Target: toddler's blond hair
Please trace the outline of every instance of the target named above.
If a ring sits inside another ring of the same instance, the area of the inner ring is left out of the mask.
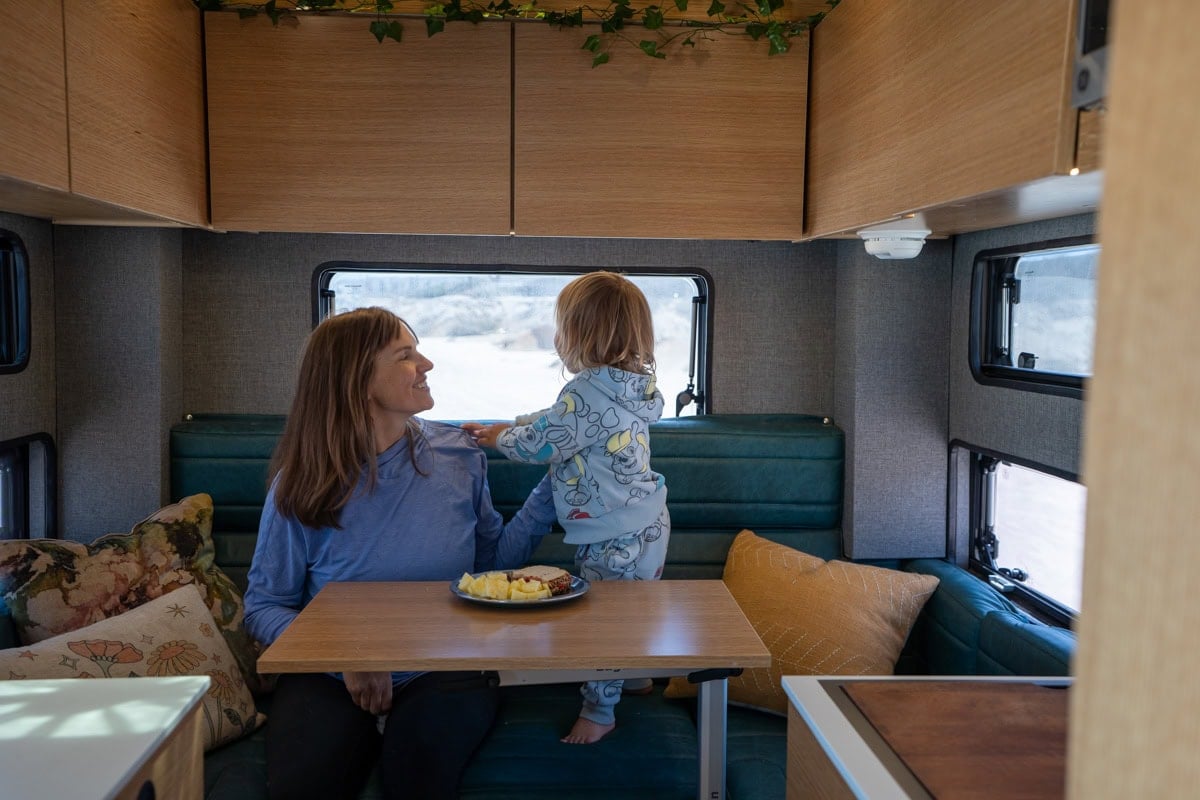
[[[569,283],[558,295],[555,311],[557,328],[555,339],[556,348],[567,370],[574,374],[586,368],[613,366],[630,372],[650,374],[655,370],[653,324],[649,305],[643,293],[628,279],[613,272],[598,271],[583,275]]]

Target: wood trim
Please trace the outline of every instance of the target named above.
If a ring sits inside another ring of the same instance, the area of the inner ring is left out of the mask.
[[[1076,166],[1082,173],[1102,169],[1102,157],[1103,129],[1105,113],[1101,110],[1080,111],[1079,116],[1075,161]]]
[[[807,38],[794,40],[791,52],[768,59],[765,43],[721,35],[692,49],[682,47],[663,60],[651,59],[625,46],[614,51],[611,62],[593,70],[590,55],[563,37],[578,37],[579,31],[516,24],[516,56],[514,215],[517,234],[540,236],[615,236],[710,239],[797,239],[802,229],[807,65]]]
[[[1026,0],[981,4],[965,0],[926,0],[915,13],[913,3],[861,0],[833,13],[814,31],[809,127],[807,237],[824,236],[891,219],[905,213],[965,200],[1068,171],[1073,161],[1075,118],[1069,107],[1068,78],[1072,58],[1071,37],[1075,0]]]
[[[794,705],[789,703],[787,732],[786,800],[853,800],[854,794],[824,751]]]
[[[47,2],[26,3],[0,2],[0,49],[6,67],[0,75],[0,175],[55,189],[69,189],[69,175],[62,10],[60,4]]]
[[[510,33],[508,23],[456,27],[429,39],[415,24],[406,26],[404,42],[379,44],[363,30],[363,18],[305,16],[284,18],[276,28],[264,17],[242,20],[230,13],[208,13],[206,18],[212,206],[214,227],[231,230],[338,232],[507,234],[510,230]]]
[[[188,0],[126,0],[119,9],[90,0],[64,0],[72,192],[88,198],[195,225],[207,224],[206,176],[200,22],[198,9]]]
[[[1197,267],[1200,233],[1194,219],[1200,204],[1200,106],[1194,100],[1200,57],[1194,34],[1200,27],[1200,5],[1191,0],[1164,0],[1152,4],[1113,3],[1104,150],[1105,196],[1098,229],[1102,249],[1099,273],[1094,374],[1087,393],[1083,474],[1088,490],[1082,609],[1069,738],[1068,798],[1077,799],[1195,797],[1200,783],[1200,765],[1195,757],[1200,684],[1196,679],[1196,631],[1200,626],[1195,569],[1200,547],[1194,524],[1200,515],[1200,430],[1195,422],[1200,375],[1193,362],[1200,333],[1200,271]]]
[[[116,800],[137,800],[141,797],[140,790],[147,781],[153,784],[156,797],[177,800],[202,800],[204,792],[203,747],[203,706],[198,702],[194,707],[165,739],[142,767],[135,772],[123,789],[116,796]]]

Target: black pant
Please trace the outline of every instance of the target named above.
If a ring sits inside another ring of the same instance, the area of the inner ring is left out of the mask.
[[[433,800],[456,798],[464,767],[494,722],[498,704],[498,691],[478,673],[427,673],[395,691],[383,736],[378,733],[376,717],[355,705],[342,681],[323,674],[281,675],[272,702],[266,730],[267,770],[271,800],[353,800],[361,792],[377,759],[380,765],[384,795],[391,800],[406,798]]]

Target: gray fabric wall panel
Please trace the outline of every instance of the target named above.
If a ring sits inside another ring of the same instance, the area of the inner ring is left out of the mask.
[[[29,260],[31,328],[30,357],[27,366],[20,372],[0,375],[0,441],[41,432],[55,434],[55,367],[54,282],[52,226],[46,221],[0,212],[0,227],[17,235],[24,244]]]
[[[946,505],[947,380],[945,370],[949,339],[951,247],[947,241],[929,241],[915,260],[883,261],[866,254],[861,241],[838,242],[837,320],[835,422],[846,431],[846,489],[843,518],[845,555],[857,559],[941,556],[945,553]]]
[[[726,413],[795,412],[828,415],[832,408],[833,301],[835,281],[835,250],[833,242],[801,244],[723,241],[277,234],[215,234],[199,231],[184,231],[184,407],[191,413],[287,413],[300,352],[311,325],[311,282],[314,269],[328,261],[396,262],[428,264],[641,267],[699,268],[713,276],[715,313],[712,410]]]
[[[950,358],[950,410],[949,437],[1078,474],[1080,465],[1081,436],[1084,402],[1080,400],[980,384],[971,375],[968,360],[968,342],[971,283],[975,257],[980,251],[1092,234],[1095,229],[1095,217],[1089,214],[958,236],[955,243]],[[1030,430],[1029,419],[1039,420],[1037,430]]]
[[[58,441],[61,467],[60,529],[63,537],[85,541],[108,532],[123,531],[160,506],[167,497],[167,425],[181,416],[180,357],[181,247],[179,230],[55,227],[56,320],[59,340],[71,345],[59,348],[57,362]]]

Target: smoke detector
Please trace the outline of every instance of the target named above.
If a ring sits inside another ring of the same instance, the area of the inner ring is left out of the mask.
[[[926,238],[932,231],[925,226],[923,216],[917,214],[860,230],[856,233],[864,240],[864,245],[867,253],[881,259],[887,260],[910,259],[920,254]]]

